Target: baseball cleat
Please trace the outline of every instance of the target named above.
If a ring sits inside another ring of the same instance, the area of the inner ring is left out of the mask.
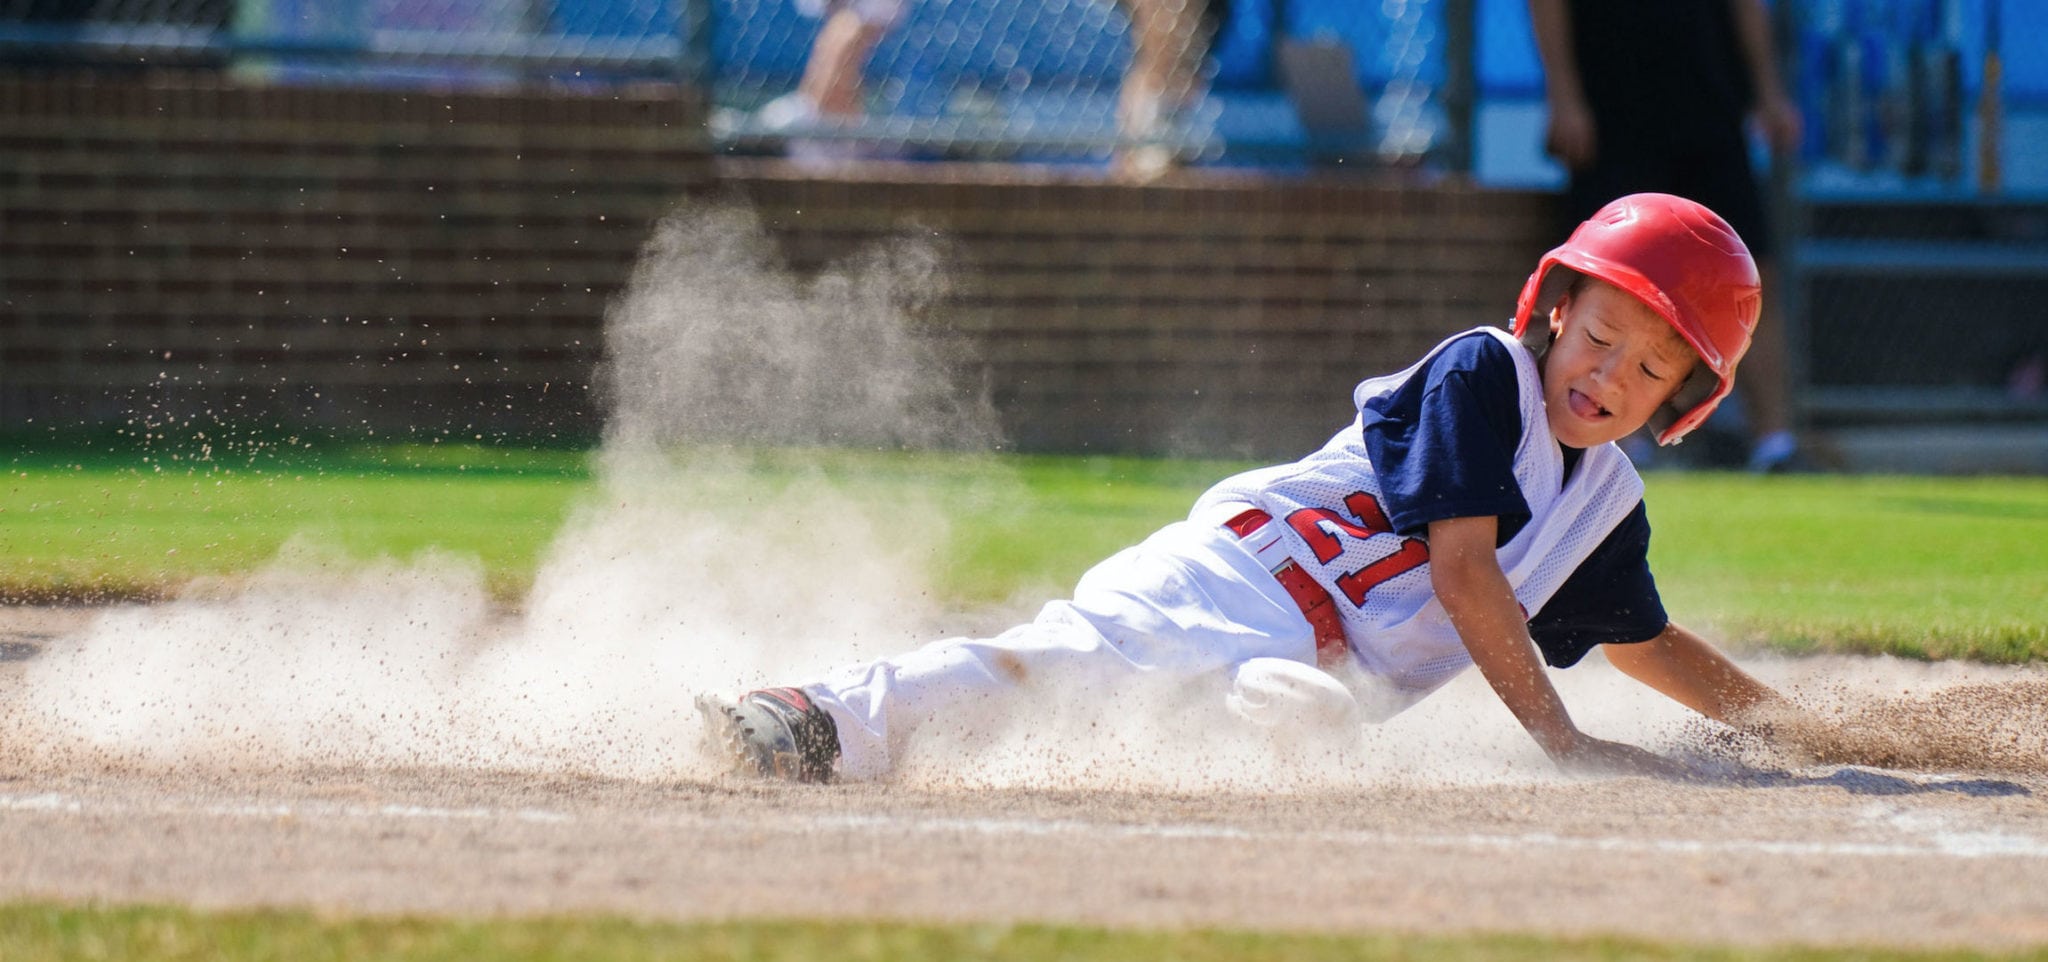
[[[700,695],[695,702],[704,722],[708,747],[715,753],[729,759],[735,772],[796,782],[830,782],[839,753],[836,725],[802,690],[790,686],[754,690],[741,696],[736,703],[711,695]]]

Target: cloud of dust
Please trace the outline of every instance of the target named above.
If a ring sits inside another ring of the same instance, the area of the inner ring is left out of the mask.
[[[1925,663],[1892,658],[1832,658],[1797,659],[1787,663],[1793,677],[1783,683],[1785,690],[1829,725],[1811,740],[1815,760],[1929,772],[2048,775],[2048,666],[1993,666],[1959,662]]]
[[[992,723],[982,718],[965,730],[920,730],[911,750],[898,760],[902,780],[929,787],[1045,787],[1182,792],[1324,792],[1391,784],[1446,785],[1546,782],[1564,779],[1476,672],[1470,670],[1412,708],[1376,724],[1326,711],[1259,723],[1227,711],[1227,681],[1180,683],[1148,688],[1141,684],[1116,692],[1113,704],[1066,706],[1060,711],[1022,712]],[[1580,725],[1597,734],[1671,749],[1688,741],[1681,710],[1593,658],[1586,666],[1553,675]]]
[[[803,280],[786,269],[752,214],[729,208],[684,209],[659,225],[607,319],[607,361],[601,378],[610,409],[593,498],[576,508],[553,544],[519,613],[496,609],[473,562],[438,556],[363,564],[299,544],[246,585],[201,587],[173,603],[108,610],[83,633],[29,661],[21,686],[0,694],[0,742],[21,765],[270,768],[301,766],[455,766],[644,778],[709,777],[716,768],[699,750],[693,696],[815,673],[829,663],[914,645],[935,616],[924,574],[946,533],[941,515],[912,500],[875,504],[827,478],[830,448],[991,450],[1000,437],[986,397],[956,385],[956,361],[914,319],[939,286],[939,255],[931,243],[901,242]]]
[[[254,580],[160,605],[109,609],[80,637],[50,646],[0,700],[0,742],[20,765],[258,768],[309,766],[465,767],[647,779],[709,779],[722,767],[700,750],[693,694],[812,679],[830,666],[923,644],[936,617],[923,577],[944,537],[941,512],[864,500],[820,465],[834,448],[991,450],[999,441],[987,399],[957,382],[957,360],[912,318],[940,286],[940,256],[930,244],[903,243],[803,280],[789,272],[751,213],[720,207],[684,211],[661,223],[608,319],[604,390],[611,408],[593,496],[565,524],[518,613],[493,606],[474,563],[441,556],[363,564],[298,544]],[[1114,704],[1034,706],[965,735],[938,726],[900,759],[903,782],[932,787],[1002,785],[1185,791],[1328,790],[1382,783],[1514,783],[1560,778],[1474,671],[1385,724],[1251,725],[1223,711],[1223,689],[1198,683],[1117,692]],[[1927,769],[2048,774],[2048,677],[2037,671],[1866,659],[1764,659],[1753,662],[1758,675],[1839,719],[1853,738],[1886,731],[1896,764]],[[1592,733],[1718,764],[1787,764],[1726,737],[1598,660],[1554,676],[1577,722]]]
[[[609,400],[605,453],[614,459],[641,456],[673,442],[725,442],[987,450],[1000,440],[987,397],[959,389],[952,374],[958,360],[910,318],[944,292],[939,250],[928,238],[871,250],[804,283],[787,271],[754,214],[738,207],[719,207],[673,216],[659,225],[634,273],[628,294],[607,314],[607,365],[601,382]]]
[[[1105,710],[1021,717],[969,733],[936,731],[901,761],[905,781],[935,787],[1044,786],[1186,792],[1338,791],[1380,785],[1500,785],[1572,780],[1553,766],[1476,671],[1467,671],[1414,707],[1383,722],[1364,726],[1252,725],[1221,710],[1221,690],[1124,693]],[[1790,755],[1701,717],[1617,671],[1596,654],[1572,669],[1550,674],[1578,726],[1597,737],[1636,744],[1687,762],[1701,778],[1736,784],[1784,784],[1847,764],[1879,766],[1939,779],[1958,774],[2048,776],[2048,669],[1851,656],[1742,658],[1745,669],[1835,727],[1833,760]]]

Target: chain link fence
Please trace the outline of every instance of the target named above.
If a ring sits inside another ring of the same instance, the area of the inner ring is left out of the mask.
[[[712,92],[714,141],[726,150],[829,158],[851,156],[1125,160],[1264,164],[1344,158],[1417,163],[1446,146],[1447,41],[1469,28],[1471,0],[1025,0],[0,0],[0,58],[15,66],[89,63],[104,69],[201,68],[235,71],[239,77],[290,83],[475,84],[690,80]]]
[[[681,0],[149,0],[0,0],[0,58],[17,67],[86,64],[113,71],[185,66],[232,70],[245,79],[308,83],[475,84],[584,79],[595,82],[656,78],[670,81],[700,66],[690,58]]]
[[[2028,0],[1811,0],[1788,5],[1780,12],[1792,54],[1794,91],[1809,120],[1804,151],[1810,187],[1821,190],[1921,187],[2002,191],[2013,174],[2020,192],[2048,190],[2048,174],[2038,162],[2042,117],[2048,110],[2048,49],[2037,41],[2048,28],[2048,5]]]
[[[1791,185],[1790,308],[1804,323],[1802,402],[1810,417],[1833,423],[1928,421],[1983,423],[2015,419],[2039,423],[2048,415],[2048,329],[2032,321],[2032,306],[2048,295],[2048,48],[2037,40],[2048,30],[2048,5],[2031,0],[1808,0],[1778,10],[1793,60],[1789,80],[1807,120],[1798,181]]]
[[[1464,170],[1471,140],[1529,137],[1528,131],[1472,125],[1476,102],[1525,98],[1540,79],[1520,0],[751,0],[0,0],[0,58],[14,65],[88,62],[110,70],[200,66],[278,82],[469,83],[692,81],[712,93],[714,142],[724,150],[827,159],[852,156],[1094,160],[1152,149],[1156,160],[1276,166],[1335,162],[1424,163]],[[1807,182],[1820,190],[1936,186],[2047,191],[2048,49],[2033,41],[2048,30],[2048,5],[2032,0],[1778,0],[1776,9],[1796,95],[1809,120],[1803,157]]]
[[[1542,85],[1523,0],[789,0],[0,0],[0,69],[220,71],[235,89],[279,85],[437,91],[503,87],[614,90],[625,84],[689,84],[709,94],[711,144],[718,150],[832,163],[851,157],[953,158],[1104,165],[1142,175],[1169,164],[1283,168],[1418,165],[1526,187],[1558,183],[1559,172],[1540,156]],[[2041,0],[1776,0],[1774,10],[1806,136],[1779,198],[1786,236],[1779,257],[1800,407],[1810,420],[1841,425],[1912,420],[2048,422],[2048,328],[2033,320],[2048,292],[2048,45],[2048,3]],[[1520,168],[1497,181],[1474,155],[1522,144]],[[53,260],[36,267],[62,286],[76,267]],[[701,161],[693,141],[675,149]]]
[[[920,0],[866,13],[860,1],[804,9],[788,0],[735,0],[716,9],[717,135],[739,149],[772,148],[779,139],[838,141],[843,152],[1041,159],[1103,155],[1142,146],[1162,147],[1184,161],[1275,163],[1315,153],[1399,162],[1419,161],[1444,144],[1445,18],[1460,5],[1439,0],[1387,0],[1374,4],[1313,0]],[[854,97],[839,96],[832,82],[834,59],[850,56],[866,65]]]

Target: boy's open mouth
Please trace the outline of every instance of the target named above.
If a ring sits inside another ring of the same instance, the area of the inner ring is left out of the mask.
[[[1575,390],[1568,390],[1568,402],[1574,414],[1586,419],[1596,419],[1611,415],[1610,411],[1592,400],[1591,398]]]

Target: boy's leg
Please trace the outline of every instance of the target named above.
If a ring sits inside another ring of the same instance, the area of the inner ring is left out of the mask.
[[[943,641],[903,655],[842,669],[805,690],[836,722],[842,752],[841,773],[852,778],[874,777],[890,769],[914,731],[984,735],[999,732],[1014,719],[1042,719],[1071,710],[1090,711],[1130,696],[1138,682],[1163,686],[1220,673],[1252,658],[1315,661],[1313,632],[1283,588],[1221,528],[1183,523],[1167,527],[1139,546],[1120,552],[1084,574],[1072,601],[1048,604],[1034,621],[991,639]]]
[[[1284,729],[1310,732],[1334,730],[1348,731],[1357,727],[1361,720],[1361,708],[1353,692],[1332,675],[1312,665],[1288,659],[1266,657],[1247,660],[1229,669],[1230,687],[1224,702],[1232,714],[1262,729]]]
[[[1105,641],[1087,621],[1074,615],[1069,602],[1048,604],[1035,620],[990,639],[953,639],[932,644],[908,653],[840,669],[805,691],[836,721],[841,751],[840,773],[851,779],[875,778],[892,770],[914,732],[953,738],[987,737],[999,733],[1016,720],[1059,711],[1063,706],[1098,699],[1128,684],[1138,668]]]

